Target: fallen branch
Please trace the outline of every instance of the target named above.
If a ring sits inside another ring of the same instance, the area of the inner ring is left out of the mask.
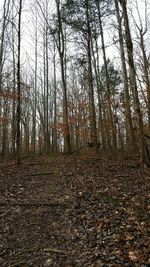
[[[42,176],[46,175],[55,174],[54,172],[49,172],[45,173],[38,173],[30,174],[30,176]]]
[[[31,166],[42,165],[48,165],[48,163],[46,162],[38,162],[34,163],[30,163],[27,165]]]
[[[28,248],[20,250],[14,254],[16,255],[14,256],[19,256],[25,254],[25,253],[29,253],[34,251],[38,251],[40,250],[41,252],[45,252],[54,253],[61,254],[65,256],[68,254],[65,252],[65,251],[53,248],[48,248],[34,247],[30,247],[32,248]]]
[[[60,254],[67,255],[67,253],[65,251],[51,248],[44,248],[43,251],[46,252],[55,253]]]
[[[22,266],[23,265],[24,267],[24,265],[29,263],[29,261],[25,262],[27,261],[21,260],[23,261],[14,262],[16,263],[11,263],[11,267],[15,267]]]

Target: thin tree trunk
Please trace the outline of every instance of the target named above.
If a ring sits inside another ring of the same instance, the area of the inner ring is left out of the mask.
[[[95,106],[94,99],[94,95],[93,82],[92,65],[91,50],[92,52],[91,43],[91,30],[90,25],[89,8],[89,4],[87,0],[86,5],[86,11],[87,29],[87,50],[88,68],[88,77],[89,95],[89,108],[90,126],[90,142],[93,142],[95,146],[96,149],[98,149],[97,144],[97,137],[96,120]]]
[[[7,125],[8,109],[8,105],[7,100],[8,102],[7,98],[5,99],[4,100],[3,106],[4,112],[3,110],[4,114],[4,116],[3,114],[4,118],[2,132],[3,132],[2,147],[2,159],[5,159],[7,154],[7,143],[8,139],[7,141],[8,132]]]
[[[109,76],[107,64],[107,60],[106,56],[105,47],[104,36],[102,22],[101,15],[100,4],[101,3],[97,2],[98,14],[99,19],[100,33],[101,37],[102,49],[104,64],[106,79],[106,85],[107,95],[108,105],[109,117],[111,130],[112,140],[113,149],[116,149],[117,147],[116,133],[114,129],[113,114],[112,115],[111,100],[111,94],[109,80]]]
[[[46,153],[50,152],[50,138],[49,123],[49,62],[48,57],[49,59],[48,50],[48,28],[46,25]]]
[[[46,48],[46,44],[45,35],[46,34],[45,30],[45,26],[44,24],[43,43],[43,61],[44,75],[43,73],[44,77],[44,88],[43,101],[44,117],[43,133],[44,135],[44,151],[46,154],[47,148],[47,142],[46,129],[47,131],[46,123],[47,119],[46,121],[46,113],[47,115],[46,108],[46,50],[45,52]]]
[[[33,152],[35,155],[36,149],[36,117],[37,101],[37,66],[38,68],[37,63],[38,65],[37,58],[37,54],[38,50],[37,52],[38,46],[38,36],[37,29],[38,31],[37,18],[37,11],[36,14],[36,19],[35,17],[36,21],[35,38],[35,60],[34,73],[35,71],[34,76],[34,99],[33,116],[33,134],[32,132],[33,138],[32,136],[33,140]]]
[[[102,85],[100,79],[99,63],[98,46],[96,38],[95,41],[96,51],[97,59],[94,54],[94,49],[93,44],[94,40],[92,41],[91,39],[91,45],[93,57],[93,62],[95,73],[97,89],[98,101],[99,117],[99,126],[101,138],[102,146],[102,148],[105,152],[106,146],[106,145],[104,133],[103,117],[102,114],[102,95],[101,93],[102,89]]]
[[[10,0],[5,0],[3,6],[3,17],[2,32],[0,38],[0,92],[2,91],[3,77],[3,65],[4,61],[3,57],[4,53],[4,46],[5,36],[5,32],[7,24],[7,20],[10,6]],[[2,102],[0,98],[0,118],[2,114]]]
[[[22,5],[22,0],[20,0],[19,5],[19,10],[18,27],[18,54],[17,71],[17,94],[18,98],[17,109],[17,164],[20,164],[20,157],[21,139],[20,123],[21,117],[21,86],[20,69],[20,61],[21,43],[21,23]]]
[[[138,30],[140,31],[140,44],[142,52],[143,60],[143,69],[144,77],[144,81],[146,85],[147,95],[147,109],[148,117],[149,131],[150,129],[150,86],[149,71],[149,63],[146,55],[144,41],[144,33],[142,33],[142,30]]]
[[[16,101],[15,97],[16,93],[16,66],[15,51],[15,47],[14,30],[13,20],[14,14],[14,10],[13,8],[14,4],[14,0],[13,0],[12,5],[13,5],[12,8],[12,48],[13,64],[13,93],[14,97],[12,101],[13,101],[13,104],[12,109],[13,107],[12,116],[12,152],[13,156],[15,156],[16,150]]]
[[[63,92],[63,111],[64,129],[64,148],[65,152],[69,152],[71,151],[70,136],[69,127],[69,123],[68,118],[69,120],[68,112],[67,93],[67,88],[65,76],[65,67],[64,48],[64,35],[62,25],[61,15],[60,6],[60,0],[55,0],[56,2],[57,11],[58,21],[59,28],[58,29],[58,42],[56,42],[59,54],[60,60],[61,73]]]
[[[54,43],[54,55],[53,60],[54,76],[54,120],[53,135],[53,152],[57,152],[57,101],[56,103],[57,96],[57,92],[56,77],[56,55],[55,40]]]

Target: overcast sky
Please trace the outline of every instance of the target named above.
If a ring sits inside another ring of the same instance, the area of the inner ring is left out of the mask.
[[[33,3],[34,5],[35,0],[23,0],[22,24],[22,60],[25,61],[26,59],[27,53],[29,57],[34,58],[34,38],[33,19],[33,15],[31,14],[31,10]],[[105,30],[105,42],[108,48],[107,49],[107,56],[111,58],[118,58],[119,56],[119,52],[116,47],[116,46],[112,45],[115,31],[115,29],[108,30],[109,26],[108,24],[107,26],[107,30]],[[130,0],[128,1],[129,7],[132,7],[132,11],[134,15],[136,22],[139,23],[138,14],[137,10],[136,12],[136,7],[135,0]],[[139,11],[144,22],[145,8],[145,0],[138,0]],[[55,0],[49,0],[49,11],[53,12],[55,4],[54,6],[54,4]],[[148,5],[147,6],[147,18],[149,18],[149,10],[150,0],[147,0]],[[4,1],[4,0],[0,0],[0,4],[1,10],[2,12],[2,8]],[[132,35],[133,33],[132,23],[130,19],[130,25],[132,29]],[[42,0],[39,0],[41,5],[42,4]],[[129,11],[129,15],[131,15],[131,11]]]

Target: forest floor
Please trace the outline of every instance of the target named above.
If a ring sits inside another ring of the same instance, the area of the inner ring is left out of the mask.
[[[68,155],[53,155],[34,157],[22,159],[20,166],[16,166],[15,162],[0,163],[0,266],[5,267],[42,267],[46,266],[59,267],[87,266],[96,267],[146,267],[150,266],[150,175],[148,171],[141,173],[138,157],[130,155],[124,159],[116,155],[108,158],[90,153],[80,155],[75,153]]]

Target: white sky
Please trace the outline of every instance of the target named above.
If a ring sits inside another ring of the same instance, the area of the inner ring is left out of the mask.
[[[33,17],[31,14],[32,5],[34,4],[35,0],[23,0],[22,24],[22,42],[21,40],[22,46],[22,60],[25,62],[26,58],[27,53],[29,57],[34,58],[34,36],[33,21]],[[112,58],[116,57],[117,59],[119,55],[116,46],[112,45],[112,38],[114,37],[115,30],[110,29],[112,30],[108,31],[105,30],[105,37],[104,35],[106,45],[109,45],[108,49],[106,50],[107,54],[108,57]],[[141,16],[144,17],[145,11],[145,0],[136,0],[138,1],[139,11]],[[136,20],[138,23],[138,15],[135,9],[136,7],[135,0],[130,0],[128,1],[129,7],[135,7],[133,13]],[[55,0],[49,0],[49,10],[53,11],[54,7],[54,4]],[[147,13],[147,19],[149,16],[149,14],[150,0],[147,0],[148,4]],[[0,0],[0,8],[2,8],[4,1],[5,0]],[[42,4],[42,0],[39,0],[40,4]],[[129,10],[129,14],[131,15],[131,13]],[[111,44],[112,46],[110,47]]]

